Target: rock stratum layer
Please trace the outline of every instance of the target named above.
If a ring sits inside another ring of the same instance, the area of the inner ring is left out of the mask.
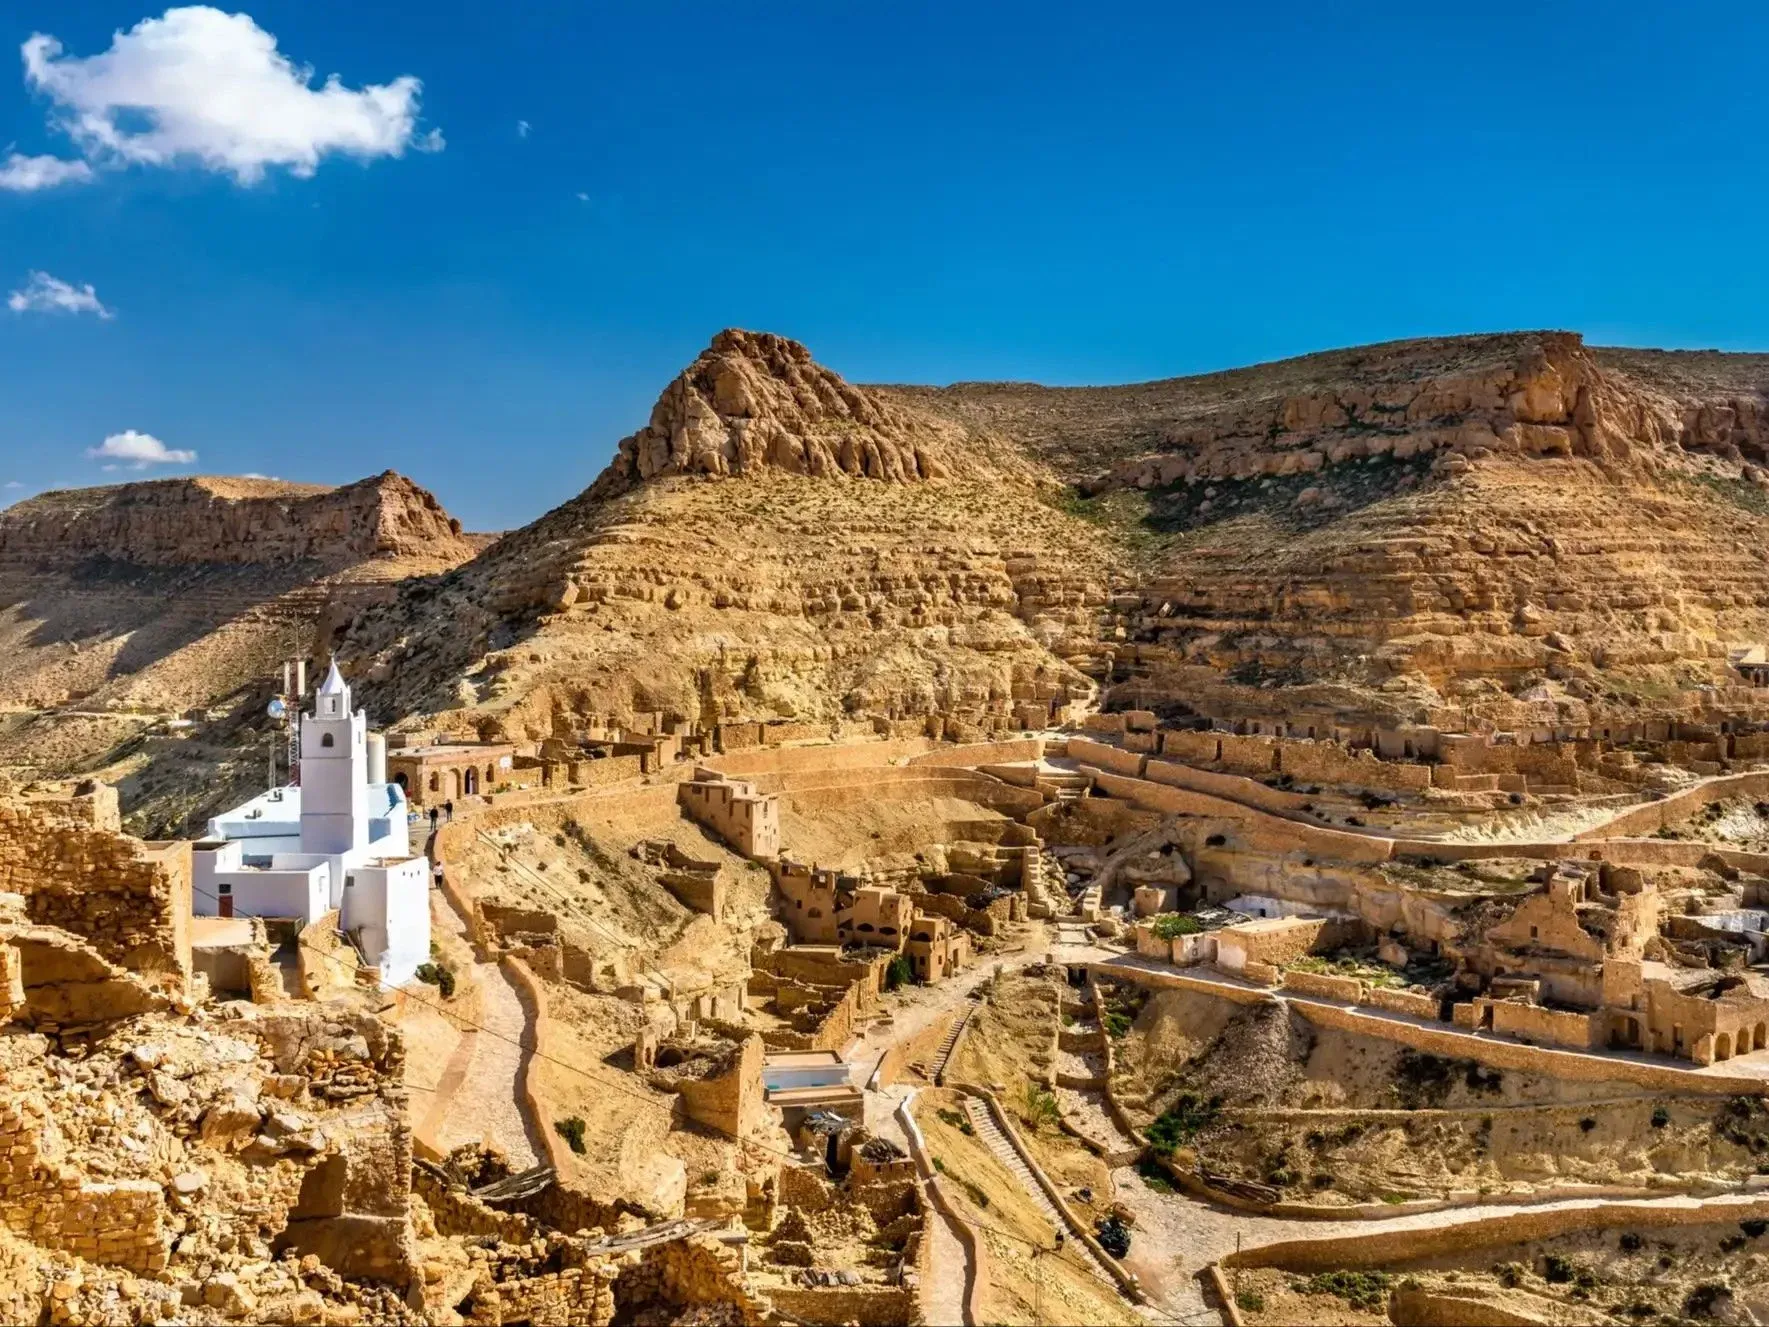
[[[0,565],[62,569],[93,559],[145,567],[276,565],[305,562],[340,568],[378,557],[409,557],[435,562],[468,557],[476,550],[432,495],[393,471],[339,488],[230,477],[194,477],[50,492],[19,503],[0,514]]]
[[[783,338],[726,331],[662,394],[647,427],[621,443],[610,469],[585,493],[352,634],[347,646],[395,711],[516,738],[569,733],[586,721],[660,709],[695,721],[779,716],[833,722],[1004,709],[1106,682],[1217,714],[1276,717],[1297,709],[1364,723],[1580,723],[1647,710],[1685,712],[1737,687],[1728,649],[1769,636],[1769,588],[1763,550],[1769,430],[1758,357],[1592,350],[1567,332],[1450,338],[1347,350],[1227,373],[1119,388],[1052,389],[1016,384],[867,388],[848,385]],[[447,638],[425,628],[426,613],[457,625]]]

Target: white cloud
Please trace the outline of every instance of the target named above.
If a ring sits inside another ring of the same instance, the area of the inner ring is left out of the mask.
[[[517,125],[517,133],[520,138],[528,138],[531,128],[530,122],[523,120],[518,120]]]
[[[40,312],[94,313],[101,319],[110,319],[114,314],[98,299],[93,285],[76,286],[41,271],[32,271],[24,287],[9,293],[7,307],[15,313]]]
[[[586,192],[578,192],[575,196],[577,200],[584,203],[588,203],[590,200],[590,195]]]
[[[0,189],[21,192],[29,192],[53,187],[66,183],[86,182],[92,178],[93,171],[86,162],[78,160],[66,160],[50,155],[27,156],[12,151],[0,166]]]
[[[130,429],[107,437],[99,447],[87,450],[88,456],[130,463],[130,468],[141,469],[157,464],[171,464],[180,465],[193,463],[197,458],[196,451],[168,448],[157,437]],[[119,467],[113,463],[102,468],[110,471]]]
[[[273,481],[280,482],[280,477],[265,474],[257,472],[244,472],[240,477],[252,479]]]
[[[401,156],[409,148],[432,152],[445,146],[440,132],[417,130],[421,82],[410,74],[359,89],[347,88],[335,73],[314,88],[312,68],[296,65],[277,49],[277,39],[244,14],[229,14],[208,6],[176,7],[114,35],[109,50],[86,58],[68,55],[56,37],[36,33],[21,46],[27,82],[54,101],[53,125],[69,134],[87,159],[96,165],[198,165],[251,185],[270,167],[286,167],[294,176],[310,176],[327,153],[342,153],[364,159]]]
[[[21,481],[14,480],[8,482],[3,486],[6,490],[13,490],[25,487]]]

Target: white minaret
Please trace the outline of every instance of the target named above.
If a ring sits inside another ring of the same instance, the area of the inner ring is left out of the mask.
[[[366,845],[369,814],[365,714],[351,711],[351,695],[333,660],[315,695],[314,713],[303,716],[300,747],[301,815],[301,852],[311,854],[340,854]]]

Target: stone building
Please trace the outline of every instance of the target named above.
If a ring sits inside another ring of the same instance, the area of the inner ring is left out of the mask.
[[[948,918],[925,913],[918,913],[903,948],[917,980],[932,984],[958,972],[969,963],[971,949],[969,936]]]
[[[780,854],[779,799],[774,795],[758,795],[752,782],[729,778],[721,773],[702,767],[696,769],[694,779],[679,786],[678,797],[680,804],[689,816],[710,829],[737,851],[754,860],[768,863]]]
[[[501,785],[517,781],[516,748],[511,743],[421,743],[391,747],[385,761],[391,781],[399,786],[413,806],[428,808],[470,796],[487,794]]]
[[[183,993],[191,972],[189,922],[192,904],[192,856],[187,843],[148,843],[123,834],[116,789],[90,781],[72,792],[0,798],[0,893],[21,895],[28,921],[65,930],[87,942],[100,958],[170,993]]]
[[[1586,863],[1564,863],[1550,872],[1545,890],[1524,900],[1504,921],[1487,929],[1479,944],[1463,956],[1466,969],[1486,984],[1483,994],[1455,1009],[1458,1022],[1530,1040],[1574,1047],[1644,1050],[1710,1064],[1769,1047],[1769,975],[1674,965],[1659,958],[1663,905],[1658,889],[1634,871],[1596,868]]]

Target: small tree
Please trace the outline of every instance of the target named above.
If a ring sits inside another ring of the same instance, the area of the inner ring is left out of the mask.
[[[904,985],[913,983],[915,979],[912,963],[907,956],[899,954],[890,961],[885,971],[885,983],[887,991],[895,991]]]

